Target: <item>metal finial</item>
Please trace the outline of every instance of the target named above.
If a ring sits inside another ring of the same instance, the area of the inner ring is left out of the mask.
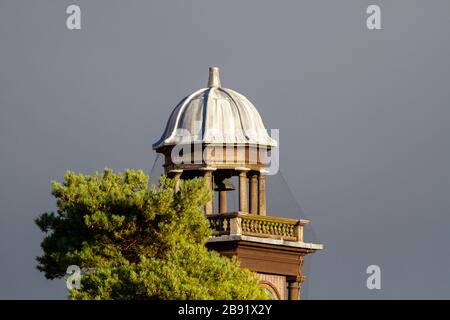
[[[208,87],[221,87],[219,72],[219,68],[217,67],[210,67],[209,70],[209,76],[208,83]]]

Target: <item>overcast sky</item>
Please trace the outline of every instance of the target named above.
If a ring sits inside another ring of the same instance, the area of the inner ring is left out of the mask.
[[[104,168],[142,168],[149,174],[156,156],[150,147],[160,136],[171,111],[184,96],[206,85],[209,66],[220,66],[222,84],[247,96],[258,109],[267,128],[280,129],[280,163],[282,176],[268,177],[269,216],[306,217],[312,221],[305,240],[323,242],[325,250],[307,258],[307,284],[304,296],[308,298],[386,298],[450,298],[450,2],[446,0],[422,1],[263,1],[259,0],[195,1],[43,1],[0,0],[0,298],[66,298],[65,282],[47,280],[35,268],[42,236],[33,221],[40,213],[55,210],[55,201],[50,195],[50,180],[60,180],[67,169],[88,174]],[[66,8],[70,3],[81,6],[81,30],[69,31],[66,27]],[[367,30],[366,9],[369,4],[381,5],[382,30]],[[381,290],[368,290],[366,286],[366,267],[373,264],[381,266]]]

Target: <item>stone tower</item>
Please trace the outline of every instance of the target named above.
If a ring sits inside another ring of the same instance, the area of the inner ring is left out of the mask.
[[[164,155],[164,171],[168,176],[178,179],[192,179],[198,177],[205,177],[209,187],[214,193],[213,200],[205,205],[204,211],[214,232],[207,244],[208,248],[215,250],[226,256],[237,256],[242,266],[258,273],[261,279],[260,283],[274,299],[285,299],[296,300],[300,298],[300,284],[304,280],[303,263],[305,255],[323,249],[323,245],[303,242],[303,226],[310,221],[302,219],[298,220],[268,216],[266,212],[266,177],[269,177],[270,156],[272,151],[277,145],[276,141],[270,137],[257,110],[249,100],[238,92],[221,86],[218,67],[209,68],[208,86],[195,92],[181,100],[171,114],[162,137],[153,145],[153,149]],[[238,207],[229,211],[227,195],[238,193]],[[233,183],[233,179],[238,181],[238,191]]]

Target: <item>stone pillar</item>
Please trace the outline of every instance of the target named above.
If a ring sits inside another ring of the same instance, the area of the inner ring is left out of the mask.
[[[301,286],[301,284],[304,280],[305,278],[301,273],[297,276],[290,276],[286,278],[286,280],[288,284],[288,300],[300,300],[301,298],[300,292]],[[303,264],[303,259],[304,257],[302,255],[300,265],[300,270],[302,270]]]
[[[303,226],[301,222],[302,221],[298,221],[294,228],[294,233],[296,237],[296,241],[303,241]]]
[[[249,169],[248,168],[244,168],[240,167],[242,168],[236,168],[236,171],[240,172],[239,173],[239,211],[248,213],[248,208],[247,189],[247,171],[249,171]]]
[[[250,210],[249,210],[251,214],[258,214],[258,179],[257,174],[255,171],[251,171],[250,174],[250,202]]]
[[[226,213],[227,211],[227,191],[218,191],[219,193],[219,213]]]
[[[201,168],[200,170],[204,172],[204,176],[206,179],[207,185],[212,194],[212,199],[208,202],[205,205],[205,214],[210,215],[208,214],[213,214],[213,203],[214,199],[213,182],[213,176],[212,172],[217,169],[213,168],[205,167],[207,168]]]
[[[288,279],[288,288],[289,294],[288,299],[291,300],[300,300],[300,282],[298,281],[294,281],[294,279]]]
[[[169,176],[172,176],[175,180],[175,187],[174,191],[177,192],[179,191],[181,176],[181,175],[183,171],[182,169],[174,169],[169,171]]]
[[[258,178],[258,203],[259,207],[258,210],[258,214],[264,216],[266,215],[266,179],[265,175],[267,172],[263,170],[261,170],[259,175]]]
[[[242,220],[240,217],[230,218],[230,223],[229,227],[230,231],[230,235],[241,235],[242,233],[242,226],[241,222]]]

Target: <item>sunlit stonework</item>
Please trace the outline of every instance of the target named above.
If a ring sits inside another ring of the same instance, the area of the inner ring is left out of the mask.
[[[305,278],[303,271],[304,255],[323,249],[323,245],[304,242],[303,235],[303,226],[310,221],[268,216],[266,212],[266,179],[268,172],[270,153],[277,146],[277,142],[269,135],[257,110],[247,98],[233,90],[222,88],[218,68],[214,67],[209,70],[208,86],[193,93],[182,100],[171,113],[162,137],[152,146],[156,151],[164,155],[164,169],[166,174],[178,180],[205,177],[208,186],[214,194],[213,200],[206,204],[204,210],[212,229],[212,235],[207,244],[208,248],[215,250],[226,256],[237,256],[242,266],[258,273],[262,284],[274,299],[287,299],[296,300],[300,298],[300,284]],[[237,193],[239,202],[237,210],[228,210],[228,198],[231,193]],[[198,153],[207,155],[211,146],[215,157],[198,157]],[[181,150],[183,161],[177,161]],[[237,181],[238,189],[233,183],[233,179]]]

